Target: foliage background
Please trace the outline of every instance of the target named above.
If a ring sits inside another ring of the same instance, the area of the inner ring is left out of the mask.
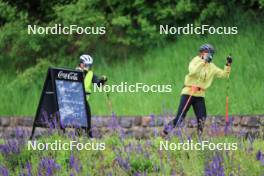
[[[163,0],[154,2],[149,0],[137,0],[124,3],[116,0],[76,0],[26,1],[0,0],[0,63],[1,69],[0,73],[1,91],[0,96],[1,100],[0,115],[33,115],[37,105],[46,71],[49,66],[57,66],[74,68],[78,62],[79,55],[83,53],[90,53],[95,59],[95,71],[99,74],[106,74],[109,78],[109,84],[125,81],[132,83],[136,82],[173,84],[173,92],[168,94],[151,94],[139,93],[135,95],[129,94],[111,94],[115,112],[120,115],[159,113],[166,111],[174,112],[178,102],[178,97],[189,60],[195,55],[198,47],[203,43],[208,42],[214,44],[218,51],[215,61],[221,67],[224,63],[224,58],[231,52],[235,59],[231,81],[231,112],[237,114],[256,114],[263,113],[262,86],[263,65],[262,61],[263,53],[261,46],[263,46],[263,0],[245,0],[241,1],[235,0],[228,1],[204,0]],[[166,24],[170,26],[184,26],[190,22],[196,25],[207,24],[218,26],[238,26],[240,34],[233,36],[210,35],[196,36],[185,36],[159,35],[159,24]],[[89,26],[107,26],[107,35],[27,35],[27,24],[36,24],[42,26],[51,26],[55,24]],[[208,102],[209,114],[222,114],[224,109],[226,81],[219,81],[208,92]],[[91,101],[94,114],[109,114],[105,97],[101,94],[94,94]]]

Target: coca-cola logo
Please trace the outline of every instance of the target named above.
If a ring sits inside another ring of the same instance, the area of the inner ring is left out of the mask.
[[[61,79],[65,79],[78,81],[78,73],[72,72],[66,73],[62,71],[61,70],[58,74],[58,78]]]

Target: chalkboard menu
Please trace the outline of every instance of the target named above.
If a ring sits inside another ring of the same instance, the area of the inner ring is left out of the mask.
[[[65,126],[72,125],[79,126],[83,126],[87,127],[87,115],[84,102],[84,95],[82,87],[82,83],[78,82],[73,82],[61,80],[56,80],[55,82],[56,84],[57,96],[59,108],[60,120],[64,127]]]
[[[83,73],[80,71],[58,68],[49,68],[47,74],[40,100],[37,110],[33,126],[31,138],[33,137],[34,133],[36,127],[59,127],[60,129],[64,129],[67,127],[72,127],[85,128],[87,131],[90,130],[90,117],[88,117],[88,107],[85,98],[85,93],[83,79]]]

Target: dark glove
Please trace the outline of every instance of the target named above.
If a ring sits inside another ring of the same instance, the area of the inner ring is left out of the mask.
[[[100,79],[100,84],[104,85],[107,81],[107,78],[104,74]]]
[[[101,79],[102,80],[105,82],[107,81],[107,78],[104,74]]]
[[[227,56],[226,61],[227,59],[226,65],[229,66],[232,64],[232,58],[229,54],[229,56]]]

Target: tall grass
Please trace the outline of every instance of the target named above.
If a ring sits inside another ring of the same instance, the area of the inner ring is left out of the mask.
[[[234,61],[230,78],[229,104],[230,114],[259,114],[263,113],[263,91],[263,77],[264,73],[263,68],[264,65],[262,59],[264,53],[260,46],[264,44],[264,37],[261,31],[261,25],[255,25],[244,30],[238,35],[231,36],[213,35],[205,37],[189,36],[182,37],[176,42],[165,47],[149,51],[142,59],[131,59],[126,63],[121,63],[98,70],[99,73],[103,73],[109,76],[109,84],[118,83],[122,81],[133,82],[143,82],[147,84],[171,84],[174,90],[170,93],[133,93],[129,94],[115,93],[111,94],[112,99],[114,106],[114,110],[119,114],[149,114],[153,113],[158,114],[167,111],[171,112],[176,111],[180,96],[179,96],[183,83],[185,74],[188,72],[188,65],[190,61],[197,53],[197,48],[203,43],[212,43],[216,48],[217,52],[214,59],[214,63],[223,69],[225,62],[226,55],[232,54]],[[206,102],[208,109],[208,113],[212,115],[223,115],[225,111],[225,103],[227,80],[216,80],[206,93]],[[94,113],[108,113],[100,108],[95,108],[103,106],[103,98],[96,98],[101,96],[95,93],[91,99],[91,103],[94,108]]]
[[[144,56],[137,58],[134,56],[127,60],[109,64],[102,61],[108,58],[95,58],[95,65],[94,70],[97,75],[104,74],[109,78],[108,84],[110,85],[122,82],[128,82],[128,84],[133,84],[137,82],[141,82],[147,84],[171,84],[173,89],[171,93],[146,93],[142,92],[136,93],[110,93],[110,98],[112,102],[114,112],[118,115],[141,115],[171,113],[175,113],[179,102],[181,89],[183,85],[184,77],[188,72],[188,65],[191,59],[197,55],[197,50],[200,45],[204,43],[211,43],[215,46],[217,51],[213,62],[220,67],[224,67],[226,56],[231,53],[234,59],[230,80],[229,103],[230,114],[264,114],[263,106],[264,102],[263,95],[264,68],[263,57],[264,36],[262,32],[263,25],[256,24],[247,27],[243,27],[243,31],[239,28],[239,35],[220,35],[196,36],[192,35],[180,37],[175,43],[170,43],[163,47],[152,49],[147,52]],[[41,88],[37,86],[32,82],[31,88],[27,91],[22,91],[15,86],[11,89],[6,86],[10,81],[9,74],[1,74],[1,87],[0,97],[1,101],[0,112],[1,115],[32,115],[35,113],[41,92]],[[206,100],[207,110],[209,115],[223,115],[225,112],[225,103],[227,80],[216,80],[206,93]],[[107,96],[103,93],[93,93],[90,99],[90,103],[93,115],[108,115],[112,111],[108,108],[107,101]],[[63,65],[66,67],[73,66],[73,62]]]

